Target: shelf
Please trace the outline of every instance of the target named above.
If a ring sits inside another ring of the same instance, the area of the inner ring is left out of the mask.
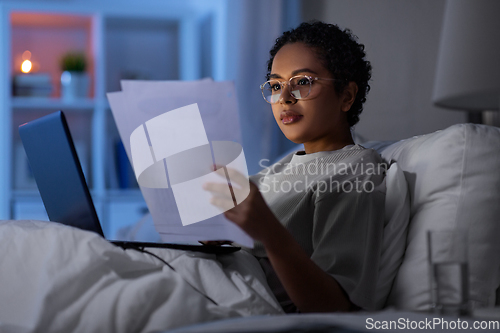
[[[214,45],[217,41],[212,38],[219,7],[211,5],[200,12],[192,13],[190,4],[176,6],[176,10],[166,10],[162,3],[160,12],[155,6],[133,6],[124,10],[96,2],[90,6],[70,3],[49,5],[8,0],[9,5],[0,5],[0,11],[5,19],[0,21],[0,29],[3,35],[0,69],[3,78],[0,90],[6,97],[0,105],[0,115],[5,115],[0,125],[0,153],[7,158],[0,159],[0,219],[46,219],[45,209],[28,164],[18,129],[20,125],[61,109],[65,112],[73,139],[90,188],[95,207],[104,229],[114,235],[118,229],[135,224],[147,211],[147,206],[135,179],[130,163],[126,158],[117,161],[117,143],[120,139],[106,96],[106,92],[121,91],[120,79],[165,80],[194,79],[202,76],[213,76],[211,64]],[[81,50],[87,56],[88,64],[86,71],[90,79],[90,89],[88,97],[71,101],[61,99],[61,76],[60,59],[65,53]],[[25,51],[30,51],[29,59],[33,65],[33,73],[47,73],[50,77],[52,91],[45,97],[13,96],[13,77],[18,74],[25,59]],[[119,175],[129,175],[128,182],[120,182]],[[129,184],[129,188],[119,188],[125,183]],[[126,173],[121,167],[129,168]]]
[[[95,100],[90,98],[85,98],[79,99],[72,101],[65,101],[58,98],[30,97],[12,97],[12,107],[16,109],[36,109],[69,110],[88,111],[92,110],[95,106]]]
[[[53,86],[51,96],[61,96],[60,88],[61,70],[60,62],[64,55],[70,52],[81,52],[85,54],[87,61],[86,71],[89,76],[91,91],[94,91],[95,80],[94,55],[93,42],[95,38],[92,15],[74,15],[38,12],[14,11],[10,13],[11,29],[11,61],[11,76],[18,75],[25,56],[33,63],[32,73],[43,73],[49,75]],[[23,55],[27,51],[31,52],[27,56]]]
[[[90,29],[91,21],[91,17],[84,15],[57,14],[34,12],[26,12],[13,12],[11,15],[11,23],[13,27],[19,26],[34,27],[38,29],[41,28],[53,27],[71,29]]]

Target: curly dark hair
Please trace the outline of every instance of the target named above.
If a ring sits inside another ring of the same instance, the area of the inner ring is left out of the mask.
[[[318,21],[313,21],[300,24],[297,28],[284,32],[276,41],[274,46],[270,51],[270,58],[267,64],[268,68],[267,79],[269,78],[274,58],[277,53],[284,45],[299,42],[301,42],[313,48],[323,63],[326,69],[339,81],[335,81],[335,89],[338,94],[342,93],[350,81],[354,81],[358,87],[358,91],[354,102],[347,114],[347,118],[348,122],[351,127],[359,121],[359,116],[363,109],[363,104],[366,100],[366,96],[370,89],[368,82],[371,77],[371,66],[370,62],[365,60],[365,56],[364,45],[357,42],[357,37],[348,29],[342,30],[336,25],[326,23]]]

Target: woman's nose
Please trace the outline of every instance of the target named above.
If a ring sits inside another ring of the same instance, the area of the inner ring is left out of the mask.
[[[296,102],[297,100],[291,94],[290,89],[290,85],[287,83],[282,86],[282,89],[279,102],[281,103],[288,104],[292,104]]]

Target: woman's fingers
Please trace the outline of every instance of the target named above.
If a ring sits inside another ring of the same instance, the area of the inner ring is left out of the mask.
[[[229,188],[227,183],[218,183],[208,182],[204,184],[203,185],[203,189],[213,193],[213,194],[218,195],[227,195],[227,193],[230,193]]]
[[[203,189],[208,191],[212,193],[212,194],[216,196],[220,196],[229,197],[232,190],[238,202],[242,201],[248,196],[250,189],[250,185],[248,180],[247,185],[243,187],[236,187],[231,184],[221,183],[208,182],[203,185]]]
[[[208,183],[203,184],[203,189],[207,190],[213,194],[212,198],[210,199],[210,203],[223,211],[233,208],[235,205],[227,184],[224,184],[208,182]]]
[[[237,170],[232,168],[226,167],[225,166],[225,170],[226,170],[229,177],[230,182],[240,186],[243,187],[247,184],[248,184],[249,180],[248,177],[247,177]],[[218,170],[224,167],[222,166],[217,166],[219,165],[215,166],[215,170]],[[221,174],[218,175],[222,176]]]
[[[226,211],[230,209],[235,207],[234,200],[233,202],[232,198],[222,197],[215,196],[210,199],[210,203],[215,206],[222,210],[222,211]]]
[[[249,182],[248,177],[245,176],[241,173],[235,169],[230,168],[226,168],[227,172],[228,172],[229,178],[231,182],[236,184],[244,188],[245,187],[247,187]]]

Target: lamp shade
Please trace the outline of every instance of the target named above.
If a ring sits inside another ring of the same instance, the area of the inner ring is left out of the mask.
[[[446,4],[439,50],[433,96],[433,103],[439,106],[455,109],[472,111],[495,110],[499,108],[500,102],[500,0],[448,0]]]

